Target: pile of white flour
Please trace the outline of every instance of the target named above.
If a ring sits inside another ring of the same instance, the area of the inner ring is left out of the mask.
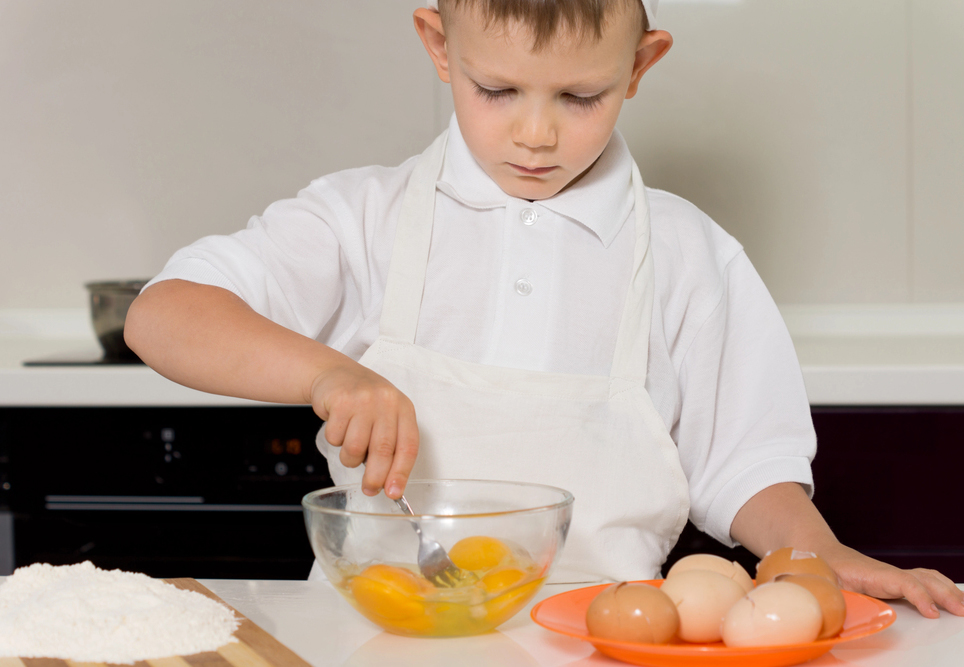
[[[141,660],[211,651],[236,639],[232,636],[240,622],[230,609],[196,592],[183,590],[143,574],[99,569],[88,561],[77,565],[55,567],[47,564],[36,564],[17,569],[0,587],[0,657],[36,657],[57,658],[83,662],[130,663]]]

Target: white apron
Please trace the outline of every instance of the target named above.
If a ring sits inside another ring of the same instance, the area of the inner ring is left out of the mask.
[[[633,273],[619,330],[610,376],[572,375],[497,367],[462,361],[414,345],[433,224],[437,182],[445,154],[446,131],[420,157],[403,200],[388,276],[378,338],[359,361],[387,379],[414,402],[419,427],[420,448],[411,479],[486,479],[542,483],[570,490],[574,497],[573,517],[566,544],[554,567],[552,582],[577,582],[658,578],[661,566],[688,519],[689,506],[688,488],[676,447],[644,387],[654,289],[653,259],[649,250],[649,208],[638,168],[633,164],[636,238]],[[328,460],[331,476],[336,485],[361,482],[363,468],[347,469],[339,462],[339,450],[328,443],[321,429],[317,445]],[[316,562],[310,578],[324,578]]]

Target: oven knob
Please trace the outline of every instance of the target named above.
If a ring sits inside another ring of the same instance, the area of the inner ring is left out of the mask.
[[[274,468],[275,472],[280,476],[286,475],[288,471],[288,465],[284,462],[277,462]]]

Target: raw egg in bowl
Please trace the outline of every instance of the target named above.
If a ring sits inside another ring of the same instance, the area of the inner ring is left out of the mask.
[[[416,516],[404,515],[386,495],[366,496],[358,484],[318,490],[306,495],[302,501],[308,535],[315,556],[328,579],[357,611],[387,631],[406,636],[437,637],[476,635],[493,629],[521,610],[541,588],[564,545],[572,515],[573,496],[563,489],[531,483],[476,480],[411,480],[404,493]],[[438,585],[424,577],[418,567],[419,538],[412,526],[415,520],[423,534],[442,545],[461,573],[454,585]]]

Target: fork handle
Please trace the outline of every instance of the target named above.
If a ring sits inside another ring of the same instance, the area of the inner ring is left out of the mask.
[[[404,495],[403,495],[398,498],[393,500],[401,510],[405,513],[411,516],[414,516],[414,513],[410,505]]]

